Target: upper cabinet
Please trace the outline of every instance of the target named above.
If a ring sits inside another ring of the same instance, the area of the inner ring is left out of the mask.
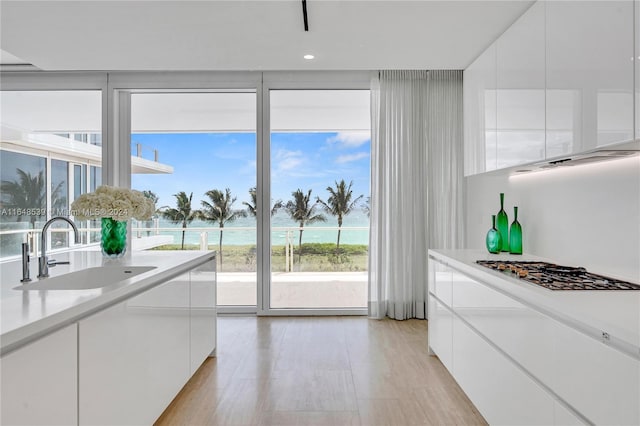
[[[633,140],[635,134],[640,136],[640,76],[634,64],[640,63],[640,0],[570,1],[539,1],[529,9],[476,60],[464,71],[465,169],[465,176],[578,153]],[[636,106],[634,118],[634,85]]]
[[[545,36],[544,32],[545,2],[538,2],[533,5],[522,17],[497,40],[497,169],[544,159],[545,155]]]
[[[547,158],[580,152],[633,139],[634,41],[634,0],[615,1],[552,1],[546,2],[546,109],[547,125],[546,140]]]
[[[464,148],[465,168],[465,176],[493,170],[497,168],[496,143],[496,129],[497,125],[496,110],[496,47],[495,42],[465,70],[463,74],[464,131],[465,144]]]

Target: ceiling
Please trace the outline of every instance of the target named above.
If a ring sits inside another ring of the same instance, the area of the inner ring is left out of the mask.
[[[57,1],[1,0],[0,5],[0,60],[6,64],[27,63],[44,70],[363,70],[386,69],[464,69],[533,3],[528,0],[494,1],[477,0],[413,1],[391,0],[307,0],[309,32],[303,30],[301,1],[295,0],[272,0],[128,1]],[[315,54],[314,60],[303,60],[303,54]]]

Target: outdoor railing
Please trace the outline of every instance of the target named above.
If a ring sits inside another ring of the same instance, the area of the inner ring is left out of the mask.
[[[301,269],[297,264],[304,260],[306,268],[321,268],[325,269],[336,268],[342,263],[341,269],[349,267],[359,270],[366,269],[366,255],[361,252],[367,248],[369,227],[338,226],[309,226],[300,228],[295,226],[273,226],[271,230],[272,268],[285,272]],[[223,270],[242,268],[237,258],[244,256],[248,265],[252,265],[252,257],[255,262],[257,227],[206,227],[198,226],[183,228],[155,226],[150,227],[136,226],[132,227],[132,235],[136,238],[159,236],[173,236],[173,242],[169,243],[173,249],[181,249],[182,230],[185,230],[185,249],[219,250],[219,231],[223,231],[222,252],[221,258],[236,257],[236,263],[230,266],[230,261],[219,265]],[[340,253],[336,251],[337,233],[340,229],[341,234]],[[299,251],[299,230],[303,231],[302,249],[303,257]],[[240,242],[234,236],[245,232],[244,241]],[[359,233],[357,243],[352,243],[354,233]],[[325,236],[319,238],[319,233],[325,235],[329,232],[335,233],[331,237]],[[356,265],[346,265],[351,260],[358,260]],[[352,247],[357,247],[360,251],[355,255]],[[159,245],[167,246],[166,242],[158,241]],[[319,261],[318,257],[323,257],[325,261]],[[307,264],[313,260],[315,264]],[[305,253],[310,250],[314,253]]]
[[[135,147],[135,150],[132,149],[132,155],[141,158],[145,158],[151,160],[155,162],[159,162],[159,154],[158,150],[152,147],[144,145],[140,143],[132,142],[132,148]]]
[[[306,265],[310,268],[319,267],[317,258],[322,258],[320,267],[354,267],[343,263],[350,261],[348,248],[353,246],[366,247],[369,243],[363,234],[368,233],[369,227],[335,226],[309,226],[305,227],[285,226],[271,227],[272,262],[273,267],[284,272],[293,271],[304,255],[305,261],[316,260],[315,264]],[[220,266],[224,269],[255,268],[257,227],[161,227],[157,220],[150,226],[143,226],[144,222],[134,223],[131,229],[131,237],[135,251],[137,243],[147,242],[138,246],[140,250],[157,249],[168,246],[172,249],[180,249],[183,230],[188,237],[184,249],[219,250],[219,232],[223,230],[222,256],[241,258],[248,266],[234,264],[230,261]],[[31,254],[35,256],[39,251],[41,229],[0,230],[0,236],[16,235],[16,240],[11,254],[3,252],[0,259],[4,261],[19,258],[20,243],[26,241],[30,243]],[[68,244],[74,240],[69,228],[53,228],[48,230],[54,234],[67,234],[66,245],[62,247],[53,246],[48,248],[52,253],[90,246],[98,246],[100,227],[78,227],[85,245]],[[317,234],[331,232],[336,233],[341,230],[341,253],[334,249],[336,240],[326,237],[318,239]],[[349,234],[355,232],[361,233],[358,244],[349,243]],[[229,241],[234,233],[246,233],[241,244],[237,241]],[[355,267],[357,271],[367,267],[362,261],[362,253],[358,253],[359,263]],[[303,230],[303,254],[299,252],[299,230]],[[304,251],[315,244],[323,247],[310,254]],[[163,236],[167,238],[149,238]],[[198,238],[192,237],[195,232]],[[53,237],[48,241],[56,241]]]

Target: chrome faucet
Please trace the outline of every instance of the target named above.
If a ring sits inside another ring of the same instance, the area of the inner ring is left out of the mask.
[[[22,243],[22,272],[23,278],[19,281],[26,283],[31,281],[30,277],[29,262],[30,264],[29,248],[29,244],[29,242]]]
[[[73,221],[65,217],[58,216],[52,218],[46,222],[42,230],[41,239],[41,255],[39,258],[39,271],[38,278],[45,278],[49,276],[48,270],[50,266],[54,266],[60,264],[67,264],[70,262],[56,262],[55,260],[49,261],[46,255],[47,239],[47,230],[52,223],[58,220],[66,221],[74,230],[76,244],[80,242],[79,232]]]

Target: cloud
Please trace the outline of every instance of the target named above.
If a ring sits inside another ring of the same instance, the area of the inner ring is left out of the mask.
[[[280,149],[275,153],[274,160],[274,164],[276,172],[284,172],[294,170],[302,165],[306,161],[303,154],[300,150],[294,151],[284,149]]]
[[[248,161],[239,169],[239,173],[243,175],[255,175],[256,172],[256,168],[257,164],[255,160],[252,160]]]
[[[335,163],[340,164],[342,164],[360,160],[364,158],[368,158],[369,157],[369,153],[363,152],[359,152],[359,153],[343,155],[337,157],[335,161]]]
[[[333,136],[328,138],[327,141],[330,144],[334,144],[341,148],[353,148],[358,147],[364,144],[370,140],[370,131],[348,131],[346,132],[340,132]]]

